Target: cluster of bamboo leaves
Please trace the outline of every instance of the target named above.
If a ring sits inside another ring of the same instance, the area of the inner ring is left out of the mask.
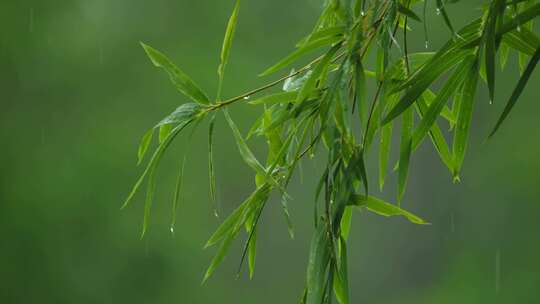
[[[540,5],[535,1],[486,1],[478,18],[456,31],[445,7],[458,0],[326,0],[324,8],[311,33],[298,42],[294,51],[259,75],[266,76],[292,68],[291,72],[269,84],[233,98],[222,100],[221,94],[224,77],[241,5],[237,0],[227,26],[218,71],[218,92],[213,100],[163,53],[145,44],[141,44],[153,64],[167,72],[171,81],[182,94],[191,99],[159,122],[143,136],[138,153],[140,164],[150,147],[154,133],[158,134],[158,143],[142,174],[124,204],[128,204],[144,181],[147,185],[142,235],[146,233],[156,185],[156,170],[164,153],[179,133],[205,119],[209,120],[208,142],[210,197],[215,200],[215,177],[212,157],[214,122],[217,115],[223,115],[231,130],[242,158],[254,171],[256,188],[224,221],[206,243],[206,247],[220,245],[204,277],[206,281],[223,260],[232,242],[244,231],[247,235],[240,265],[247,256],[250,276],[254,273],[258,222],[272,192],[278,192],[292,238],[293,230],[287,206],[291,200],[287,188],[301,159],[316,154],[324,155],[327,160],[315,192],[314,203],[314,232],[310,250],[305,291],[301,303],[330,303],[334,297],[341,303],[349,303],[349,288],[347,270],[347,240],[353,209],[362,209],[385,216],[402,216],[416,224],[426,224],[425,220],[399,207],[405,191],[411,154],[425,141],[430,143],[454,178],[458,180],[464,158],[479,79],[486,83],[491,101],[495,95],[496,57],[504,68],[511,49],[519,54],[521,73],[516,85],[490,135],[497,131],[517,101],[540,58],[540,38],[533,31],[532,23],[540,13]],[[368,173],[365,166],[367,150],[378,144],[378,188],[383,189],[389,165],[392,137],[395,125],[399,125],[399,160],[393,169],[397,171],[397,204],[391,204],[371,195],[374,187],[368,184]],[[416,26],[423,27],[427,38],[426,11],[432,11],[442,17],[449,30],[449,41],[435,52],[408,53],[407,32]],[[262,113],[246,135],[239,130],[228,111],[228,107],[239,102],[261,107]],[[266,160],[262,163],[249,148],[248,139],[257,136],[264,137],[268,146]],[[181,194],[183,167],[182,162],[173,203],[173,230],[175,209]],[[303,67],[293,67],[297,60],[310,56],[313,60]],[[368,82],[375,84],[376,91],[368,95]],[[375,62],[368,62],[369,53],[374,54]],[[441,123],[449,124],[450,128],[441,127]],[[282,90],[268,90],[280,86]]]

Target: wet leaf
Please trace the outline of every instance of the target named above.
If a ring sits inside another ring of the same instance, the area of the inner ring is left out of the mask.
[[[372,196],[354,195],[352,199],[351,205],[360,207],[364,207],[370,211],[380,215],[388,217],[395,216],[402,216],[409,220],[411,223],[424,225],[429,223],[425,221],[419,217],[413,214],[394,205]]]
[[[164,54],[148,45],[141,42],[141,44],[149,58],[150,58],[154,66],[162,68],[169,74],[171,80],[178,90],[182,93],[198,103],[207,104],[209,103],[209,99],[203,91],[195,84],[191,78],[170,61]]]
[[[523,91],[528,81],[540,59],[540,47],[536,51],[536,52],[529,62],[518,83],[513,91],[511,96],[508,101],[503,112],[499,118],[495,126],[489,136],[490,137],[494,135],[500,127],[502,123],[507,117],[510,112],[516,103],[519,97]]]

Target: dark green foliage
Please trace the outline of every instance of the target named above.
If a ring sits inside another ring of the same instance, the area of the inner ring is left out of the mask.
[[[147,229],[156,183],[156,170],[161,158],[171,142],[185,127],[205,119],[209,120],[208,141],[210,196],[212,201],[216,201],[215,178],[213,159],[213,135],[216,116],[222,113],[231,130],[242,159],[254,172],[256,188],[224,221],[206,243],[206,247],[221,244],[204,277],[205,282],[224,259],[231,244],[244,228],[247,235],[239,270],[247,256],[250,278],[254,272],[258,224],[271,193],[275,190],[280,194],[283,211],[292,238],[293,228],[287,205],[292,199],[287,193],[287,188],[301,159],[316,153],[324,155],[327,160],[316,191],[313,209],[315,230],[310,249],[306,283],[302,303],[331,303],[334,296],[340,304],[349,303],[347,242],[353,209],[361,209],[387,217],[401,216],[415,224],[428,224],[425,220],[401,208],[373,196],[366,167],[368,149],[379,135],[379,189],[383,189],[390,159],[393,128],[401,121],[397,186],[397,202],[403,201],[413,154],[427,137],[454,179],[458,180],[465,156],[479,76],[483,72],[491,101],[495,98],[496,57],[498,52],[503,68],[511,50],[517,51],[522,59],[531,56],[501,116],[491,134],[495,133],[516,103],[540,58],[540,39],[533,31],[531,24],[540,13],[540,5],[532,1],[514,1],[494,0],[487,3],[481,16],[456,31],[447,9],[454,1],[434,0],[438,13],[451,32],[447,43],[434,53],[409,53],[407,41],[408,19],[424,23],[427,44],[426,1],[402,0],[327,0],[323,11],[312,32],[298,42],[295,50],[260,75],[266,76],[295,64],[298,60],[318,51],[322,53],[305,66],[294,68],[289,74],[261,87],[222,101],[221,90],[239,15],[240,1],[236,2],[226,30],[218,73],[218,91],[214,102],[184,73],[163,54],[146,44],[141,44],[154,65],[165,70],[178,90],[195,102],[183,104],[143,136],[138,153],[139,163],[151,145],[154,129],[159,129],[158,147],[124,205],[128,204],[146,177],[148,186],[144,215],[143,234]],[[247,103],[261,108],[262,112],[245,137],[240,131],[229,113],[228,107],[250,96],[261,93],[282,83],[283,90],[256,97]],[[259,162],[246,141],[253,136],[265,137],[267,146],[266,162]],[[450,149],[438,120],[449,123],[454,142]],[[181,164],[173,206],[173,213],[180,200],[183,171]],[[376,88],[372,99],[367,99],[367,83],[372,80]],[[366,58],[372,52],[377,59],[372,63]],[[423,7],[423,19],[416,13]],[[437,80],[443,83],[435,92]]]

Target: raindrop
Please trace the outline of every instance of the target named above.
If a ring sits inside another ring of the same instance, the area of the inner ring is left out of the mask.
[[[212,211],[214,211],[214,216],[217,218],[219,218],[219,214],[217,208],[216,208]]]
[[[438,7],[436,10],[436,14],[439,15],[441,14],[441,11]]]
[[[364,10],[363,9],[360,13],[361,16],[365,16],[366,14]]]
[[[425,48],[428,49],[429,47],[429,43],[426,39],[425,41]]]
[[[171,233],[174,237],[174,226],[171,225],[170,230]]]
[[[245,100],[247,100],[251,97],[249,96],[244,96],[243,99]]]
[[[491,105],[493,104],[493,100],[491,98],[489,101],[490,106]]]

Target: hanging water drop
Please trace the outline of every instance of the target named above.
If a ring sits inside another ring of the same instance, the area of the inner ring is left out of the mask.
[[[429,43],[426,39],[425,44],[425,48],[428,49],[429,47]]]
[[[171,225],[170,230],[171,233],[174,237],[174,226]]]
[[[441,11],[438,7],[436,10],[436,14],[439,15],[441,14]]]
[[[244,96],[243,99],[246,100],[250,99],[250,96]]]
[[[363,9],[360,13],[360,14],[362,17],[366,16],[366,14],[364,10]]]
[[[491,98],[489,101],[490,106],[491,105],[493,104],[493,100]]]

